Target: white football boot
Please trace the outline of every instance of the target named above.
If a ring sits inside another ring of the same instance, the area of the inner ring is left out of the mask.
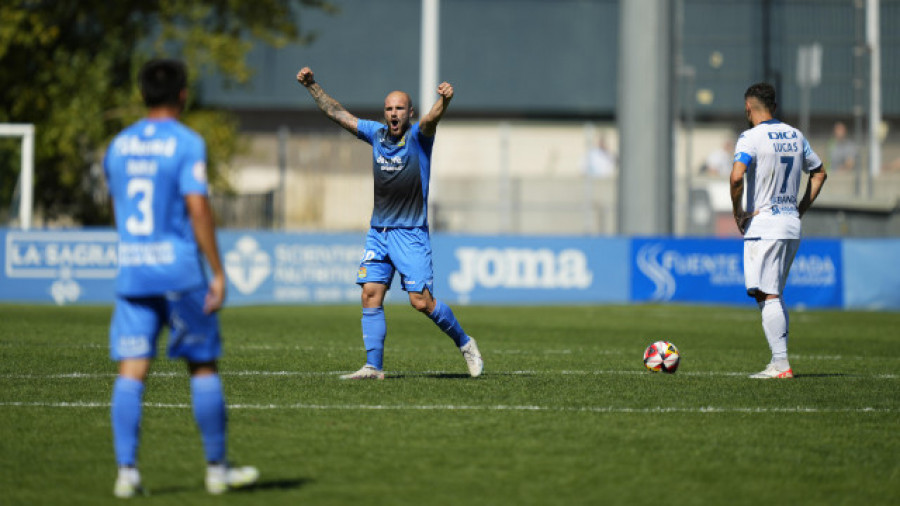
[[[470,376],[473,377],[478,377],[482,374],[484,366],[483,360],[474,338],[470,337],[468,343],[459,348],[467,364]]]
[[[144,491],[141,485],[141,480],[139,471],[133,467],[120,467],[114,487],[114,496],[121,498],[130,498],[139,495],[143,495]]]
[[[341,375],[339,379],[346,380],[361,380],[366,379],[383,380],[385,376],[382,370],[380,370],[371,365],[367,364],[357,371],[349,374]]]
[[[760,379],[789,379],[794,377],[792,370],[789,365],[784,368],[780,368],[774,363],[770,363],[763,371],[750,375],[749,378]]]
[[[256,483],[259,477],[259,471],[254,466],[232,467],[225,465],[208,465],[205,482],[206,490],[211,494],[217,495],[222,494],[232,489],[238,489],[247,487]]]

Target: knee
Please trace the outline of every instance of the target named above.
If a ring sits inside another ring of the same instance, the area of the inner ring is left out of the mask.
[[[361,298],[361,302],[363,307],[373,307],[374,302],[378,299],[376,297],[374,294],[363,291]]]
[[[422,313],[427,314],[430,312],[429,304],[427,299],[423,297],[410,297],[410,303],[413,308]]]
[[[376,286],[371,286],[367,284],[363,286],[361,297],[362,307],[377,307],[382,305],[383,299],[383,292]]]

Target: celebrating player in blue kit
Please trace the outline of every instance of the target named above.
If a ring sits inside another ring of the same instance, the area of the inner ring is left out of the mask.
[[[186,360],[189,369],[193,412],[200,432],[208,465],[205,482],[208,493],[217,494],[256,482],[259,472],[253,467],[229,467],[226,457],[227,413],[216,362],[222,349],[217,314],[225,299],[226,281],[216,241],[214,222],[207,196],[206,149],[203,138],[177,121],[187,99],[186,69],[179,60],[151,60],[141,69],[139,76],[140,89],[148,112],[146,117],[122,131],[111,143],[103,163],[114,208],[116,226],[119,236],[119,271],[116,281],[116,300],[109,333],[111,357],[118,362],[119,374],[113,386],[111,416],[115,454],[119,469],[113,493],[119,497],[131,497],[142,492],[140,475],[136,467],[144,387],[156,351],[158,335],[165,324],[170,328],[167,356]],[[207,281],[200,253],[211,268],[212,278]]]
[[[772,353],[772,359],[764,371],[754,374],[750,378],[793,378],[793,372],[788,360],[788,314],[782,295],[791,265],[799,246],[801,234],[801,218],[818,196],[826,178],[825,167],[800,131],[773,118],[776,109],[775,90],[770,84],[761,83],[750,86],[745,94],[745,112],[751,128],[743,133],[736,144],[733,167],[730,179],[733,212],[738,228],[744,237],[744,269],[747,294],[755,298],[761,311],[763,329]],[[809,173],[805,194],[798,203],[801,173]],[[745,174],[747,181],[746,211],[742,204]]]
[[[411,120],[414,114],[409,94],[393,90],[384,100],[384,123],[358,119],[325,92],[315,80],[312,70],[306,67],[297,72],[297,81],[307,89],[319,108],[332,120],[354,135],[372,145],[374,186],[374,207],[365,246],[365,254],[358,271],[357,282],[362,288],[362,333],[367,356],[366,364],[356,372],[342,376],[343,379],[383,379],[383,357],[386,327],[383,303],[395,272],[399,272],[403,290],[407,291],[411,305],[426,315],[453,340],[465,359],[470,376],[479,377],[483,370],[483,362],[475,340],[466,334],[449,307],[433,297],[433,273],[427,209],[432,150],[437,126],[453,97],[453,87],[444,81],[438,88],[439,98],[428,113],[413,125]]]

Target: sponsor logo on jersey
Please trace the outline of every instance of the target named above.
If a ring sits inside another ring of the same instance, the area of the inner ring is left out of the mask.
[[[387,172],[394,172],[402,170],[405,166],[404,162],[402,157],[398,156],[394,156],[389,159],[381,155],[379,155],[376,160],[376,162],[380,167],[381,170]]]
[[[143,139],[137,136],[130,135],[121,137],[116,141],[114,150],[122,156],[158,156],[171,157],[174,155],[177,145],[177,140],[174,136],[162,139]]]
[[[775,140],[785,140],[796,139],[798,136],[796,131],[770,131],[766,133],[770,139]]]
[[[176,257],[174,244],[170,241],[146,243],[141,242],[133,243],[120,242],[119,247],[119,265],[124,267],[137,266],[147,266],[170,265],[175,263]]]

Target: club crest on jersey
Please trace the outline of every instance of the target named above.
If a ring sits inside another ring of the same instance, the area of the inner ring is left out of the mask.
[[[367,268],[364,266],[359,267],[357,278],[366,278],[367,274]]]

